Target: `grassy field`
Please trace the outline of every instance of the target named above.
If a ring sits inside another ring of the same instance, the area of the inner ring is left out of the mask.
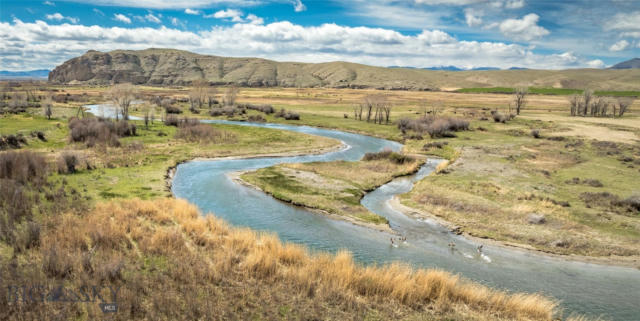
[[[556,88],[546,88],[530,87],[528,89],[529,93],[539,95],[565,95],[582,94],[583,90],[578,89]],[[478,88],[464,88],[458,89],[454,92],[463,93],[483,93],[506,94],[511,94],[515,93],[515,88],[509,87],[480,87]],[[624,97],[640,97],[640,91],[626,91],[598,90],[593,93],[597,96]]]
[[[385,218],[370,212],[360,204],[360,200],[366,193],[398,176],[406,175],[415,172],[423,162],[415,159],[402,164],[399,164],[388,158],[373,160],[363,160],[356,162],[339,161],[292,164],[282,164],[246,173],[240,176],[242,180],[263,190],[278,199],[298,205],[320,210],[358,223],[389,224]]]
[[[564,130],[553,122],[517,119],[506,124],[477,121],[473,123],[474,131],[458,133],[458,138],[440,140],[449,143],[443,148],[423,148],[424,141],[407,141],[406,150],[436,155],[455,161],[448,168],[417,183],[411,192],[400,197],[404,204],[421,210],[426,215],[436,215],[474,236],[493,239],[555,253],[600,256],[639,256],[640,252],[636,242],[640,235],[640,214],[637,209],[617,203],[639,194],[637,181],[640,176],[640,147],[634,145],[583,139],[555,135]],[[534,129],[538,129],[542,137],[536,140],[530,133]],[[544,216],[544,222],[531,222],[537,216]]]
[[[65,119],[48,120],[41,116],[23,115],[0,116],[0,135],[21,133],[27,137],[31,131],[42,131],[47,139],[46,143],[31,137],[27,149],[46,153],[50,162],[54,163],[62,151],[72,151],[84,156],[93,169],[83,169],[73,174],[54,174],[55,179],[63,180],[92,199],[126,198],[135,197],[146,199],[162,196],[169,196],[165,178],[168,168],[182,162],[198,157],[204,158],[289,153],[306,153],[340,146],[338,141],[317,136],[296,134],[290,132],[244,126],[210,125],[234,136],[234,141],[217,144],[202,144],[182,141],[174,138],[177,128],[157,121],[147,128],[141,121],[137,121],[137,136],[120,138],[123,147],[105,147],[87,148],[81,143],[69,144],[69,130]]]

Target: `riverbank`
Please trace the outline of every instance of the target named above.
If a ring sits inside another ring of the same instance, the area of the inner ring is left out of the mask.
[[[369,211],[359,203],[363,197],[368,193],[398,177],[414,174],[424,163],[424,159],[417,159],[391,152],[381,152],[366,155],[362,160],[355,162],[348,162],[344,161],[282,164],[239,174],[232,174],[233,179],[247,186],[258,189],[281,201],[294,205],[301,206],[334,219],[340,219],[359,225],[387,232],[392,232],[387,219]]]
[[[392,209],[410,217],[417,219],[425,219],[430,220],[446,228],[452,233],[460,235],[477,244],[488,245],[505,248],[511,250],[518,250],[527,252],[532,254],[555,258],[561,260],[573,261],[586,263],[615,266],[626,267],[640,269],[640,257],[597,257],[577,255],[562,255],[550,252],[543,251],[526,244],[504,241],[483,237],[479,237],[465,231],[465,229],[453,223],[431,213],[404,205],[398,196],[391,199],[388,203]]]

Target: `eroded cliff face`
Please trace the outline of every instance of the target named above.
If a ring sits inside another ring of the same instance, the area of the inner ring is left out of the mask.
[[[49,81],[56,83],[73,84],[91,84],[104,85],[116,83],[126,83],[156,85],[189,85],[193,80],[204,79],[213,84],[233,84],[256,87],[266,86],[301,87],[315,87],[319,86],[360,88],[367,87],[394,89],[409,89],[424,90],[433,88],[428,81],[411,82],[401,81],[401,77],[380,77],[384,80],[377,84],[368,84],[365,79],[358,79],[357,68],[371,68],[383,71],[387,68],[374,67],[340,62],[316,64],[271,61],[258,58],[232,58],[202,55],[184,51],[168,49],[149,49],[139,51],[130,51],[118,50],[106,53],[95,51],[89,51],[83,55],[69,60],[54,69],[49,75]]]

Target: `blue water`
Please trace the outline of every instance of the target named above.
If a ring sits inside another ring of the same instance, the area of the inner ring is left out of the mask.
[[[227,174],[232,172],[256,169],[280,163],[343,160],[358,160],[366,153],[385,149],[400,150],[402,145],[395,142],[367,136],[305,126],[246,123],[216,120],[202,122],[265,127],[339,139],[346,145],[346,149],[319,155],[194,161],[178,165],[171,190],[176,197],[186,199],[195,204],[205,213],[213,213],[234,225],[276,233],[282,240],[305,245],[313,250],[335,252],[341,249],[348,249],[357,261],[366,264],[380,264],[398,261],[425,268],[436,267],[459,274],[464,277],[493,287],[511,291],[537,292],[559,299],[565,316],[575,312],[592,316],[602,316],[614,320],[640,321],[640,270],[570,261],[514,249],[484,245],[483,255],[475,250],[478,244],[453,234],[433,221],[413,219],[390,208],[388,202],[393,196],[410,191],[414,182],[429,174],[438,164],[439,160],[429,160],[418,173],[409,177],[398,178],[368,194],[362,199],[362,204],[373,212],[388,218],[393,229],[408,238],[408,242],[397,247],[390,246],[390,234],[336,220],[278,201],[263,193],[232,181]],[[456,243],[454,251],[446,245],[452,241]]]

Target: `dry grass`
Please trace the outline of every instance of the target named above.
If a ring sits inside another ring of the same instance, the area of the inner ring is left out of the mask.
[[[272,319],[282,317],[282,306],[295,318],[312,319],[361,319],[363,312],[376,314],[381,319],[408,318],[412,317],[429,320],[552,320],[557,303],[539,295],[508,294],[473,283],[439,270],[417,270],[398,264],[376,267],[363,267],[355,264],[349,252],[341,252],[334,256],[326,254],[309,254],[303,247],[281,243],[274,235],[258,233],[248,229],[233,228],[213,216],[202,217],[196,207],[182,200],[164,199],[147,201],[137,200],[102,203],[85,215],[65,214],[43,232],[41,249],[33,249],[20,258],[2,261],[2,275],[13,275],[7,282],[20,284],[29,282],[48,285],[63,282],[67,287],[96,284],[122,287],[118,295],[119,312],[113,315],[113,319]],[[45,304],[11,304],[0,312],[1,319],[19,319],[27,315],[36,319],[92,319],[104,316],[95,303]],[[0,300],[7,302],[6,291],[0,291]],[[27,256],[31,264],[22,263]]]

